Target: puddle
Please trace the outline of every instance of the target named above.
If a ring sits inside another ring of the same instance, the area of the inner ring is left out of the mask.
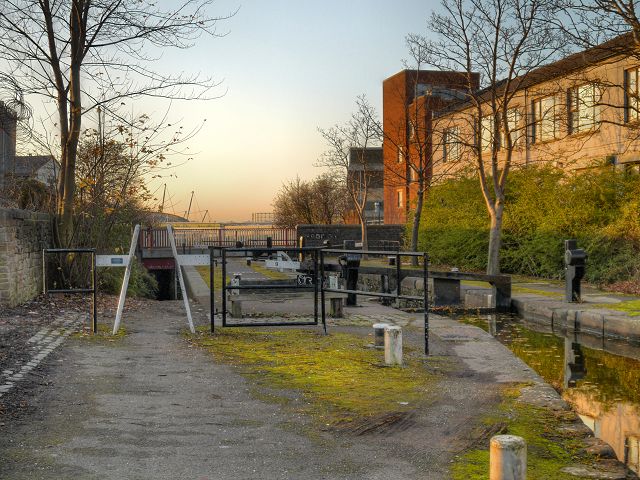
[[[489,332],[531,367],[561,394],[595,435],[611,445],[620,460],[636,473],[640,473],[640,346],[624,342],[617,342],[571,332],[553,331],[548,327],[532,324],[510,315],[475,315],[455,317],[460,321],[477,326]]]

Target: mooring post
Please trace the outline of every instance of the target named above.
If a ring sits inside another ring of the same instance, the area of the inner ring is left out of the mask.
[[[526,480],[527,449],[525,440],[521,437],[512,435],[496,435],[490,439],[490,480]]]
[[[373,324],[374,334],[374,346],[378,348],[383,348],[385,344],[384,336],[385,328],[390,325],[384,323],[377,323]]]
[[[402,331],[400,326],[386,325],[384,332],[385,363],[388,365],[402,365]]]

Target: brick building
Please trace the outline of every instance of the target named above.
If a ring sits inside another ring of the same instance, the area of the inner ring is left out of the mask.
[[[513,82],[517,87],[507,109],[509,135],[514,144],[511,163],[513,169],[550,162],[560,168],[577,170],[607,164],[634,170],[640,168],[640,120],[638,94],[640,70],[640,60],[628,52],[632,42],[630,35],[623,35],[604,44],[575,54],[531,72],[527,77]],[[493,115],[487,103],[479,120],[478,110],[469,103],[468,85],[473,84],[475,97],[482,99],[477,74],[465,85],[466,77],[460,73],[403,70],[383,82],[383,109],[385,184],[385,223],[405,223],[415,195],[415,179],[411,171],[416,155],[415,146],[422,146],[429,179],[436,182],[474,167],[477,150],[488,156],[496,147],[499,161],[504,161],[504,131],[495,143],[493,137]]]
[[[349,159],[348,174],[357,185],[361,185],[365,183],[363,177],[367,175],[367,197],[364,208],[364,215],[366,223],[371,224],[375,224],[382,223],[384,207],[384,182],[383,175],[384,169],[382,147],[375,147],[359,148],[351,147],[349,153]],[[354,210],[346,215],[346,223],[353,224],[360,223],[357,215]],[[363,192],[362,191],[359,196],[359,201],[361,204]]]

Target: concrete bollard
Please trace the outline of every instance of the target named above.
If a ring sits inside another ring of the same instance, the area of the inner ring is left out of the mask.
[[[402,365],[402,329],[398,326],[392,326],[386,325],[384,332],[385,363],[388,365]]]
[[[385,344],[384,336],[385,336],[384,332],[386,327],[390,325],[384,323],[377,323],[373,325],[374,333],[374,343],[375,347],[383,348]]]
[[[526,480],[527,449],[525,440],[520,437],[512,435],[496,435],[490,439],[490,480]]]

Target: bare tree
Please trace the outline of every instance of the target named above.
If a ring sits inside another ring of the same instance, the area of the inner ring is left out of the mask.
[[[329,168],[335,176],[335,181],[343,184],[350,199],[353,208],[361,226],[361,237],[363,249],[368,249],[367,224],[365,214],[370,188],[372,184],[381,173],[369,162],[368,148],[380,146],[381,140],[381,127],[375,111],[364,96],[359,96],[356,102],[356,110],[345,124],[338,124],[328,129],[318,129],[327,144],[327,148],[318,161],[316,165]]]
[[[152,64],[158,58],[151,53],[151,48],[188,48],[201,34],[216,35],[215,26],[221,18],[211,16],[207,11],[211,0],[182,0],[172,9],[164,9],[156,2],[144,0],[134,2],[117,0],[5,0],[0,11],[0,57],[10,64],[16,80],[27,94],[39,95],[54,102],[57,112],[61,169],[57,187],[58,243],[65,244],[72,239],[76,160],[83,116],[99,106],[109,112],[126,98],[155,97],[178,99],[208,98],[210,89],[216,84],[210,79],[193,76],[164,74],[153,69]]]
[[[554,0],[443,0],[441,9],[433,13],[429,22],[431,36],[418,39],[425,56],[425,63],[442,70],[463,72],[466,77],[465,102],[446,118],[457,117],[466,123],[464,146],[467,157],[473,160],[490,220],[487,274],[499,273],[502,226],[508,177],[512,164],[512,154],[520,139],[516,132],[527,130],[521,118],[512,107],[523,104],[514,101],[534,70],[546,63],[561,51],[561,43],[551,24]],[[481,89],[477,88],[476,72],[480,73]]]
[[[347,194],[342,184],[335,182],[332,175],[325,173],[310,181],[304,181],[298,177],[294,180],[284,183],[274,199],[273,205],[274,209],[274,223],[278,226],[291,228],[301,224],[330,224],[339,222],[343,220],[347,207]]]
[[[431,185],[447,177],[457,168],[454,161],[443,162],[441,157],[434,156],[434,152],[442,147],[443,135],[437,135],[435,130],[439,125],[433,122],[433,114],[459,99],[464,93],[466,83],[464,74],[423,71],[426,51],[423,47],[423,37],[413,34],[405,37],[411,60],[404,61],[406,82],[393,82],[385,91],[385,97],[393,114],[384,117],[381,134],[387,152],[397,152],[398,162],[385,162],[385,182],[387,187],[398,187],[406,190],[407,201],[405,207],[411,222],[410,250],[417,251],[418,247],[420,225],[425,214],[424,207],[425,198]],[[418,258],[414,257],[411,261],[417,265]],[[396,107],[401,114],[395,114]]]

